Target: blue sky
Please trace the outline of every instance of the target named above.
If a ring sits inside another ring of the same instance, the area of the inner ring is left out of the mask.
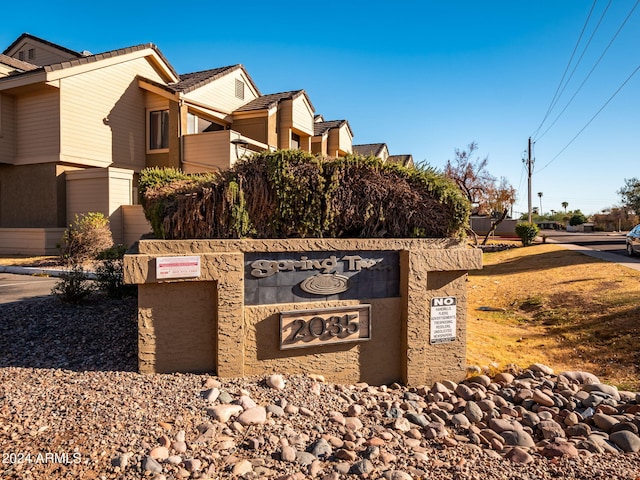
[[[496,177],[505,176],[519,192],[515,212],[527,211],[526,174],[522,160],[529,139],[544,119],[593,4],[592,0],[464,1],[223,2],[80,2],[63,0],[54,4],[35,1],[21,7],[0,32],[0,46],[3,50],[24,31],[75,50],[97,53],[147,42],[155,43],[180,74],[242,62],[263,94],[305,88],[317,110],[328,119],[348,119],[355,134],[354,143],[386,142],[392,154],[412,153],[415,159],[442,168],[457,148],[465,148],[472,140],[479,144],[478,156],[489,156],[488,170]],[[618,191],[625,179],[640,175],[636,140],[640,135],[640,71],[613,98],[609,99],[640,64],[640,7],[636,8],[597,67],[558,120],[544,133],[575,93],[637,1],[633,0],[598,0],[565,79],[569,76],[581,55],[581,62],[537,135],[534,149],[533,206],[541,204],[537,192],[542,192],[542,211],[561,210],[563,201],[589,215],[620,202]],[[564,152],[557,156],[608,100],[608,104]],[[584,49],[604,11],[605,15],[588,48]]]

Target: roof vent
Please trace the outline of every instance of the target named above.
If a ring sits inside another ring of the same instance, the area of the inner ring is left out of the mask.
[[[93,55],[90,51],[86,50],[83,50],[81,53],[82,56],[85,57],[91,56]]]

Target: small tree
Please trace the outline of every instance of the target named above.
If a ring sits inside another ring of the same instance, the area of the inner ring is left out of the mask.
[[[587,218],[582,213],[578,211],[571,217],[569,221],[569,225],[574,226],[580,225],[586,222]]]
[[[515,231],[521,240],[524,247],[531,245],[534,241],[539,231],[539,227],[535,223],[524,222],[516,224]]]
[[[65,263],[72,264],[82,263],[87,260],[95,259],[99,253],[112,246],[113,242],[108,220],[102,213],[96,212],[88,212],[88,213],[75,216],[75,221],[65,231],[62,240],[61,249],[61,258]]]
[[[71,270],[60,275],[60,279],[52,288],[51,293],[63,302],[68,303],[75,303],[83,300],[94,291],[94,284],[87,277],[86,273],[81,265],[76,263]]]
[[[634,211],[635,213],[640,215],[640,179],[634,177],[630,179],[625,179],[625,184],[617,193],[621,195],[623,205],[627,208]]]
[[[501,176],[499,184],[496,178],[487,171],[488,157],[472,159],[474,153],[478,148],[477,143],[471,141],[466,150],[455,149],[455,161],[448,160],[443,173],[455,182],[473,206],[472,213],[479,215],[490,215],[492,220],[491,225],[482,242],[483,246],[487,243],[488,239],[502,221],[508,216],[509,210],[515,201],[516,191],[505,178]],[[472,232],[475,238],[476,234]]]

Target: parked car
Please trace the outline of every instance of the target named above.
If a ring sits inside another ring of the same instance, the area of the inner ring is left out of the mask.
[[[634,227],[626,236],[626,249],[629,256],[640,255],[640,224]]]

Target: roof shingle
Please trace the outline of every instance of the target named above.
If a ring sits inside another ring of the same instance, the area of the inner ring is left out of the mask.
[[[203,86],[227,74],[242,68],[244,67],[240,64],[233,65],[184,74],[180,74],[180,81],[171,85],[171,88],[182,93],[187,93]]]
[[[380,156],[386,147],[386,143],[375,143],[371,144],[367,144],[353,145],[354,154],[355,153],[365,156],[370,156],[368,155],[376,156]]]
[[[295,90],[297,91],[292,91],[263,95],[257,98],[237,109],[236,112],[252,111],[269,109],[275,107],[281,100],[292,100],[307,93],[303,90]]]
[[[0,54],[0,63],[10,66],[24,72],[25,71],[30,71],[39,68],[38,66],[30,63],[19,60],[4,54]],[[21,73],[20,71],[15,73]]]

